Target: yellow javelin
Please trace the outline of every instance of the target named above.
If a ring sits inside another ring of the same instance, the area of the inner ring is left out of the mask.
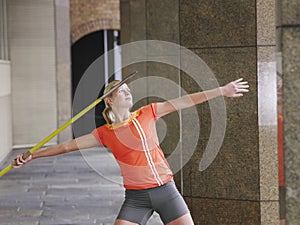
[[[23,158],[24,160],[28,157],[33,153],[39,149],[58,134],[77,120],[94,107],[98,104],[106,97],[123,84],[131,78],[138,72],[136,71],[135,71],[119,83],[116,85],[108,92],[97,99],[84,109],[69,120],[56,130],[53,132],[48,136],[38,143],[32,148],[28,151],[24,153]],[[14,160],[13,162],[0,172],[0,177],[1,177],[13,168],[13,163],[15,163]]]

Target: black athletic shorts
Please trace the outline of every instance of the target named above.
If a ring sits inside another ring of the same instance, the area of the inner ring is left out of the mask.
[[[159,214],[164,224],[166,224],[190,212],[183,198],[176,188],[174,181],[170,181],[170,182],[158,187],[141,190],[125,190],[125,200],[118,215],[117,219],[125,220],[142,225],[146,225],[147,222],[155,210]]]

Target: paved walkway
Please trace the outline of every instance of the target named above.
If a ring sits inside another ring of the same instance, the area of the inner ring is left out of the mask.
[[[0,180],[0,225],[64,225],[113,224],[124,198],[124,190],[121,184],[121,179],[119,170],[110,153],[103,149],[98,148],[75,152],[53,157],[41,158],[31,162],[20,169],[13,169],[3,176]],[[158,215],[154,214],[147,225],[162,225]],[[3,169],[20,151],[15,150],[6,161],[0,164],[0,169]]]

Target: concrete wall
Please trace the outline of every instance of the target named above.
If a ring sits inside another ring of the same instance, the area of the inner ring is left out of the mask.
[[[13,129],[13,146],[26,145],[31,145],[38,142],[57,128],[57,113],[55,59],[55,51],[54,0],[10,0],[8,3],[8,32],[10,43],[10,52],[12,68],[12,95]],[[51,141],[56,143],[56,137]]]
[[[4,159],[11,150],[12,148],[12,128],[11,105],[11,66],[9,61],[6,61],[0,60],[0,125],[1,123],[0,130],[0,162]]]

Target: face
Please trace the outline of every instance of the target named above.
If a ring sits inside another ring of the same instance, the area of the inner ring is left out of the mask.
[[[119,108],[131,108],[132,106],[133,105],[131,92],[127,85],[128,84],[123,84],[123,85],[119,87],[116,91],[113,92],[112,97],[108,98],[108,103],[112,106],[110,107]]]

